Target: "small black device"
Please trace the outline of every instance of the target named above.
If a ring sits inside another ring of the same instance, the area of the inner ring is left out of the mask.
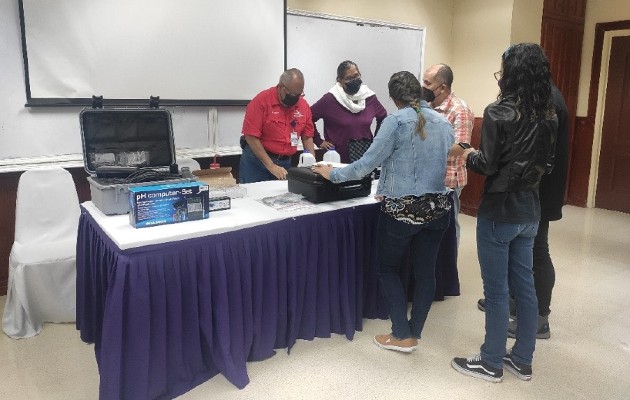
[[[465,150],[466,149],[472,148],[472,147],[469,143],[459,142],[458,145]]]

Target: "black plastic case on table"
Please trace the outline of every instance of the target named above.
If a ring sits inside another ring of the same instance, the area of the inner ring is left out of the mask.
[[[315,203],[327,202],[368,196],[371,192],[371,184],[372,180],[370,176],[366,176],[360,180],[346,182],[335,184],[314,173],[307,167],[293,167],[288,169],[288,188],[289,192],[303,195],[309,201]]]

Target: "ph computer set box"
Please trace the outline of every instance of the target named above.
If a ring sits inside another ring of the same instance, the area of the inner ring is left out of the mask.
[[[205,219],[209,218],[209,188],[207,184],[200,182],[190,182],[186,183],[178,183],[154,185],[137,187],[129,187],[129,212],[130,223],[133,227],[137,228]]]

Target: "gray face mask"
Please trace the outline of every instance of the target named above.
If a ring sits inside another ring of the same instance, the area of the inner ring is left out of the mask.
[[[352,95],[356,94],[359,90],[362,84],[362,79],[358,78],[346,83],[345,86],[344,90],[347,94]]]

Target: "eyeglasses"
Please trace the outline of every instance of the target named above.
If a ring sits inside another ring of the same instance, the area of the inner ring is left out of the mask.
[[[500,71],[498,71],[494,73],[494,76],[497,81],[501,79],[502,75],[502,72]]]
[[[291,93],[288,89],[285,84],[281,83],[283,84],[281,84],[285,91],[287,95],[292,96],[300,97],[304,97],[305,95],[304,91],[301,92],[301,94],[297,94]]]
[[[344,83],[348,83],[354,80],[362,78],[360,74],[357,75],[354,75],[356,76],[342,78],[342,80]]]

